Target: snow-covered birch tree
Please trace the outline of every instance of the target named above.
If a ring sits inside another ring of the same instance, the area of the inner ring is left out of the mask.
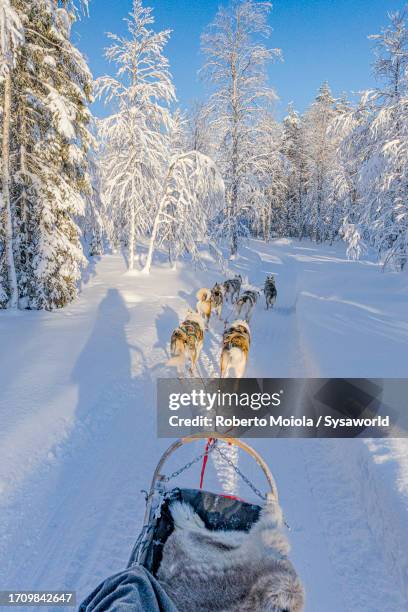
[[[384,264],[401,270],[406,264],[408,249],[408,209],[407,204],[408,168],[408,44],[407,11],[389,13],[390,24],[378,34],[369,37],[375,44],[375,54],[374,73],[379,83],[376,89],[363,92],[358,107],[347,112],[334,123],[343,133],[342,142],[338,152],[345,172],[341,182],[347,187],[350,201],[344,223],[344,237],[348,245],[348,252],[351,257],[359,257],[369,246],[373,247]]]
[[[187,146],[185,150],[196,150],[212,158],[216,157],[216,138],[211,121],[208,105],[202,102],[195,101],[189,110],[186,127]]]
[[[164,182],[162,192],[153,227],[148,254],[144,269],[144,273],[149,273],[155,248],[171,238],[172,243],[171,248],[174,263],[183,253],[189,253],[194,261],[199,260],[199,244],[208,239],[208,222],[214,218],[224,205],[224,182],[215,164],[211,159],[197,151],[191,151],[186,153],[176,154],[170,162]]]
[[[272,33],[267,21],[272,5],[268,2],[252,0],[233,0],[227,7],[220,7],[214,21],[202,36],[202,51],[205,57],[205,64],[201,73],[212,88],[209,104],[213,127],[218,136],[219,150],[216,160],[222,172],[226,187],[226,208],[222,230],[229,243],[232,256],[237,252],[239,236],[245,224],[242,223],[242,214],[252,191],[251,178],[256,171],[259,160],[257,142],[260,133],[259,122],[264,107],[277,97],[274,92],[267,84],[266,69],[269,63],[281,57],[280,50],[267,47],[264,42]]]
[[[80,223],[84,245],[90,257],[103,255],[109,244],[109,232],[111,225],[111,221],[107,212],[106,205],[103,198],[102,190],[100,166],[98,156],[98,149],[91,148],[88,154],[87,159],[89,170],[91,188],[86,198],[86,202],[84,215]]]
[[[10,192],[10,143],[11,121],[12,91],[12,73],[16,66],[16,54],[24,39],[24,32],[22,23],[18,14],[10,4],[10,0],[0,0],[0,83],[2,87],[2,166],[0,202],[0,307],[7,304],[11,308],[17,308],[19,299],[14,247],[14,233]]]
[[[169,144],[168,135],[172,121],[170,105],[175,99],[175,92],[170,73],[168,59],[162,54],[170,36],[170,30],[154,32],[151,27],[154,23],[151,7],[143,7],[141,0],[134,0],[133,9],[126,21],[130,38],[120,37],[114,34],[108,34],[113,43],[106,51],[106,58],[117,66],[116,77],[106,76],[97,80],[98,94],[114,106],[115,112],[101,123],[101,131],[103,142],[102,164],[104,197],[111,210],[119,240],[126,244],[128,251],[128,266],[131,270],[134,265],[135,242],[137,238],[149,232],[162,182],[165,176]]]
[[[366,152],[368,133],[368,117],[366,105],[363,97],[360,103],[355,107],[351,105],[343,105],[329,129],[337,143],[336,162],[332,170],[332,193],[330,197],[331,202],[337,201],[341,216],[338,220],[340,234],[348,245],[347,250],[348,256],[352,259],[358,259],[366,249],[363,239],[364,231],[361,222],[361,210],[364,190],[360,180],[360,173]]]
[[[285,233],[287,223],[285,207],[286,176],[284,170],[284,160],[281,152],[282,140],[282,126],[274,118],[271,113],[265,112],[259,123],[259,133],[257,143],[258,152],[257,156],[256,169],[253,173],[251,180],[252,189],[248,194],[247,204],[248,208],[248,215],[252,220],[252,225],[265,241],[269,240],[272,232],[279,234]]]

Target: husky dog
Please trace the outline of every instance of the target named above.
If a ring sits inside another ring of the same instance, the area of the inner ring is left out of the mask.
[[[200,313],[204,320],[207,328],[208,329],[209,322],[211,314],[212,304],[211,295],[211,291],[206,288],[202,288],[197,291],[196,295],[197,301],[196,309],[198,313]]]
[[[199,313],[190,311],[181,325],[172,332],[170,348],[172,357],[167,363],[167,365],[177,367],[178,372],[181,374],[187,360],[191,361],[190,372],[193,375],[195,371],[196,363],[199,357],[202,348],[204,335],[204,324],[202,316]]]
[[[246,290],[237,300],[235,303],[235,307],[238,318],[241,318],[241,313],[244,313],[244,319],[249,322],[252,314],[253,309],[258,299],[260,292],[256,290]]]
[[[225,300],[228,301],[228,296],[230,296],[231,302],[232,304],[239,295],[242,283],[242,275],[236,275],[233,279],[228,280],[223,283],[224,288],[225,292]]]
[[[219,319],[221,320],[222,309],[224,300],[224,288],[222,284],[216,283],[211,291],[211,299],[212,305],[214,309],[217,313]]]
[[[228,376],[230,369],[234,369],[236,378],[242,378],[244,373],[248,357],[250,342],[250,330],[247,322],[243,320],[236,320],[231,325],[223,334],[223,345],[221,355],[220,366],[221,378]]]
[[[266,309],[272,308],[276,301],[277,297],[277,292],[274,275],[269,274],[266,279],[264,286],[264,292],[266,303]]]
[[[162,560],[157,575],[161,585],[181,612],[196,610],[204,612],[301,612],[304,608],[304,590],[296,571],[287,556],[291,548],[282,529],[283,521],[281,508],[276,501],[268,500],[261,512],[258,520],[249,531],[216,531],[207,529],[204,523],[189,504],[174,501],[170,506],[175,528],[164,545]]]

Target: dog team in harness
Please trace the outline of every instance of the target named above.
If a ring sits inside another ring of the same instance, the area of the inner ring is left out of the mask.
[[[198,361],[203,345],[204,333],[209,327],[212,310],[216,313],[218,319],[222,320],[223,306],[229,303],[231,311],[236,317],[232,323],[228,324],[228,316],[225,320],[225,328],[222,341],[220,360],[220,374],[221,378],[227,377],[233,371],[235,378],[242,378],[246,368],[251,340],[250,328],[249,324],[255,307],[261,293],[260,289],[246,289],[241,293],[243,281],[241,274],[236,276],[221,283],[217,282],[212,289],[204,288],[199,289],[196,294],[197,303],[195,311],[189,311],[180,326],[173,331],[170,343],[170,349],[171,357],[168,362],[168,366],[175,366],[181,376],[185,372],[186,363],[190,363],[189,372],[191,376],[195,375]],[[270,273],[266,278],[263,289],[267,310],[273,307],[277,298],[277,293],[275,277]]]

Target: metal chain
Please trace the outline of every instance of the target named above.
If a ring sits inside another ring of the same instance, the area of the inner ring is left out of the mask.
[[[222,452],[217,444],[217,439],[209,445],[208,449],[203,452],[177,470],[172,473],[168,476],[163,476],[163,481],[167,483],[171,480],[177,477],[185,471],[189,469],[201,460],[207,455],[207,456],[215,450],[217,451],[224,461],[230,465],[237,474],[251,489],[256,495],[264,501],[267,499],[267,496],[260,491],[233,462],[224,452]]]
[[[254,493],[264,501],[266,502],[267,496],[260,491],[242,472],[228,456],[217,446],[216,450],[226,463],[228,463],[242,480],[249,486]]]
[[[205,451],[183,466],[168,476],[164,476],[163,479],[164,482],[168,482],[174,478],[175,478],[201,460],[207,455],[208,455],[214,450],[217,445],[217,440],[213,441]]]

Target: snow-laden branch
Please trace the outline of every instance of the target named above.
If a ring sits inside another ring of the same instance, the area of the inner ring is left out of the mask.
[[[24,43],[24,31],[22,23],[18,14],[12,7],[9,0],[0,0],[0,80],[11,69],[15,66],[16,56],[17,49]]]
[[[151,266],[154,251],[157,245],[167,242],[173,253],[174,261],[183,253],[190,253],[194,259],[199,259],[198,245],[204,241],[208,233],[208,222],[222,209],[224,196],[224,183],[220,173],[212,160],[198,151],[191,151],[176,156],[171,160],[164,183],[162,193],[153,227],[148,253],[144,269],[144,273],[149,273]]]
[[[96,81],[96,94],[109,103],[113,103],[115,112],[99,124],[102,146],[100,159],[102,176],[103,197],[111,213],[112,241],[117,244],[123,242],[128,246],[128,261],[129,269],[133,269],[136,238],[148,233],[151,227],[160,188],[165,175],[170,145],[169,135],[173,125],[170,104],[175,101],[175,91],[173,86],[167,58],[162,53],[170,37],[170,30],[155,32],[150,28],[154,21],[151,8],[143,6],[141,0],[134,0],[133,9],[126,21],[129,37],[121,37],[114,34],[108,35],[113,42],[106,52],[106,58],[117,66],[116,75],[102,77]]]

